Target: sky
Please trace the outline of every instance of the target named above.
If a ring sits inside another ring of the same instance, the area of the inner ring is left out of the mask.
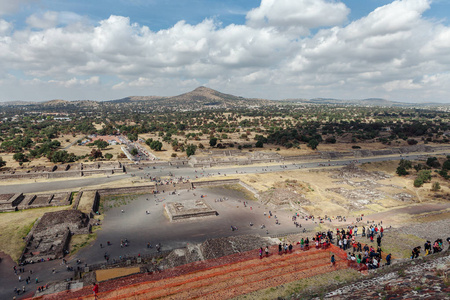
[[[0,101],[40,101],[56,99],[75,100],[109,100],[132,96],[173,96],[204,86],[223,92],[246,97],[271,99],[314,98],[361,99],[376,98],[407,102],[450,102],[450,0],[249,0],[13,0],[0,0]]]

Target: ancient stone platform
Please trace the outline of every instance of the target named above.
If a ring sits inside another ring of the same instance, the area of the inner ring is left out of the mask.
[[[27,244],[20,259],[22,261],[35,262],[39,260],[44,260],[60,258],[64,257],[70,241],[70,237],[74,234],[85,234],[90,232],[89,217],[88,215],[76,210],[62,210],[64,211],[51,212],[45,213],[32,230],[27,238]]]
[[[170,202],[165,205],[165,210],[170,220],[170,221],[174,221],[190,219],[194,218],[214,216],[218,215],[217,211],[213,210],[209,204],[202,200],[192,200],[188,201],[183,201],[183,203],[177,202]]]

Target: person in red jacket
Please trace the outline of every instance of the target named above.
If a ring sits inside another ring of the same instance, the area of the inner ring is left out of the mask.
[[[97,299],[97,296],[99,288],[98,283],[94,283],[93,286],[93,290],[92,288],[94,295],[95,299]]]

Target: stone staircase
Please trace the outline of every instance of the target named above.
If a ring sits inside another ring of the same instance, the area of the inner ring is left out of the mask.
[[[292,253],[278,255],[276,247],[271,247],[272,255],[259,259],[258,250],[252,251],[252,256],[247,259],[235,261],[204,268],[176,276],[157,280],[152,280],[124,286],[104,292],[100,292],[97,299],[194,299],[227,299],[269,287],[274,287],[286,283],[329,272],[333,270],[347,268],[347,264],[344,253],[332,245],[329,249],[311,249],[305,252],[298,249]],[[336,266],[331,268],[330,258],[333,253],[336,258]],[[94,299],[93,295],[81,297],[75,299]]]

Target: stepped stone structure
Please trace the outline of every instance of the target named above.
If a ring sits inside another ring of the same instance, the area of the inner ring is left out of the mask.
[[[46,167],[40,166],[29,169],[21,168],[0,172],[0,180],[17,179],[44,179],[55,178],[78,177],[87,176],[95,174],[105,174],[105,175],[125,172],[125,167],[119,162],[96,162],[98,163],[90,164],[76,163],[70,164],[54,165],[50,167]]]
[[[336,270],[347,268],[347,264],[345,252],[332,245],[325,249],[317,249],[313,248],[307,251],[301,251],[297,245],[292,253],[279,255],[276,246],[270,246],[270,253],[268,257],[259,258],[258,250],[254,250],[236,253],[218,258],[197,261],[155,273],[145,273],[101,282],[98,297],[100,299],[192,299],[196,298],[207,299],[228,299],[262,289],[271,287]],[[77,299],[94,299],[91,285],[75,291],[68,291],[43,296],[36,299]],[[336,265],[331,267],[330,258],[333,253],[336,258]]]
[[[11,194],[0,194],[0,212],[9,211],[14,211],[18,210],[43,207],[56,206],[63,206],[70,205],[70,201],[71,193],[67,192],[61,192],[63,193],[45,194],[30,194],[24,195],[23,193]]]
[[[193,200],[191,201],[185,201],[182,203],[178,203],[170,202],[165,205],[165,211],[170,220],[171,221],[175,221],[179,220],[197,218],[202,217],[215,216],[218,214],[217,211],[213,210],[209,204],[201,200]]]
[[[50,212],[44,214],[31,231],[27,238],[27,244],[19,261],[36,262],[42,260],[55,259],[64,257],[70,241],[70,237],[74,234],[86,234],[90,232],[89,217],[88,215],[76,210],[62,210],[64,211]]]

